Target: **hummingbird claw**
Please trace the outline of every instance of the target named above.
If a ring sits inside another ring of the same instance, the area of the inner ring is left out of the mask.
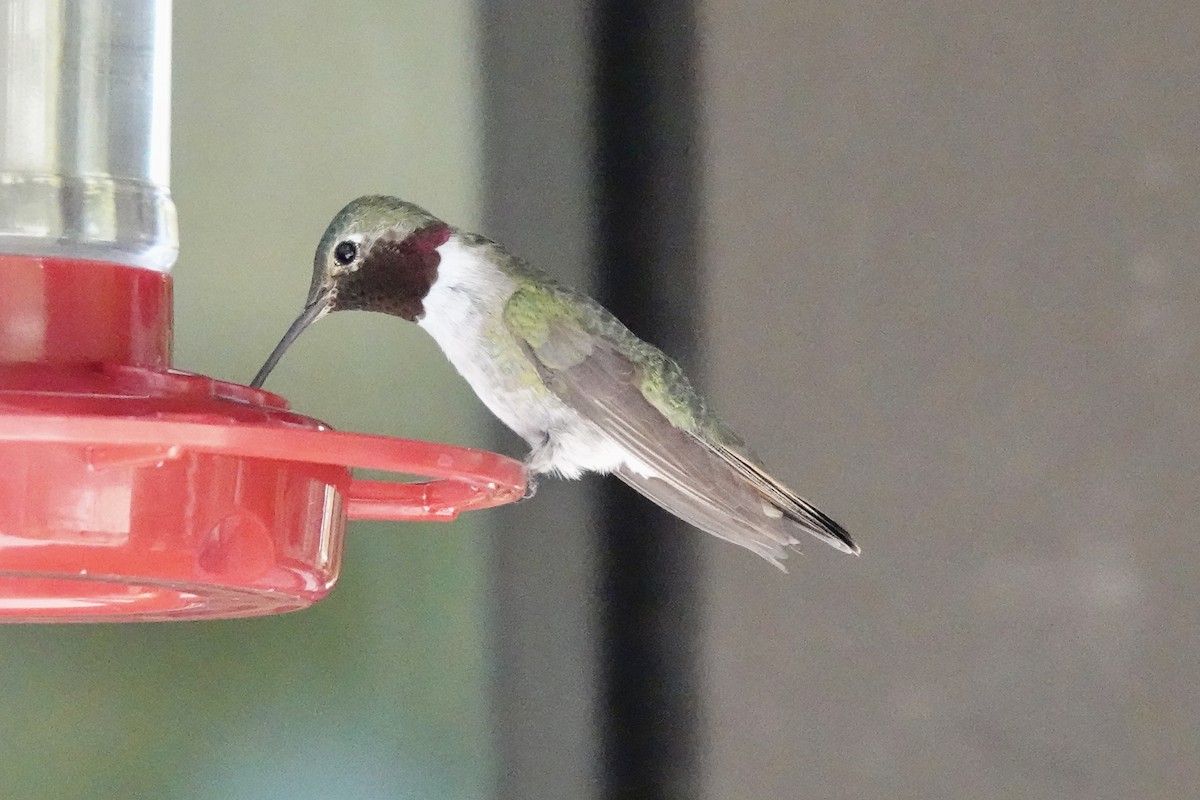
[[[537,493],[538,481],[537,475],[547,471],[546,467],[553,461],[553,451],[551,445],[551,438],[548,432],[544,432],[540,440],[532,446],[531,450],[524,463],[525,469],[526,487],[524,495],[518,502],[523,502],[530,499]]]
[[[527,471],[526,474],[526,485],[524,495],[516,502],[524,502],[534,497],[537,491],[538,485],[538,480],[533,474]]]

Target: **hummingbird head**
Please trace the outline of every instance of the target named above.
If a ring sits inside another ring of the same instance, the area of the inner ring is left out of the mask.
[[[291,343],[312,323],[331,312],[343,310],[364,310],[388,313],[414,322],[424,315],[423,300],[436,280],[440,258],[437,249],[448,240],[452,232],[449,226],[419,206],[389,196],[365,196],[352,201],[335,216],[322,237],[315,253],[312,282],[304,309],[290,327],[251,383],[255,387],[260,386]]]

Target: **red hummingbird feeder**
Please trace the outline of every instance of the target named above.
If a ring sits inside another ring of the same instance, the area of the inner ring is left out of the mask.
[[[9,52],[26,52],[27,60],[0,62],[0,75],[9,89],[0,124],[0,510],[0,622],[184,620],[262,615],[305,608],[329,594],[338,577],[347,519],[453,520],[459,512],[510,503],[524,493],[522,465],[500,455],[431,443],[334,431],[319,421],[291,412],[285,399],[265,391],[171,369],[172,284],[169,272],[177,253],[175,215],[168,188],[170,3],[152,0],[119,0],[97,6],[95,15],[63,15],[57,3],[19,4],[0,24]],[[429,477],[417,483],[357,480],[351,466]]]

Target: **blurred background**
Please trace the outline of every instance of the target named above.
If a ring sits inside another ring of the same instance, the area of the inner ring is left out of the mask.
[[[746,552],[667,522],[599,479],[543,483],[534,502],[468,515],[452,525],[356,523],[334,595],[305,613],[236,622],[0,628],[0,793],[10,797],[311,798],[737,798],[1188,797],[1200,781],[1196,486],[1200,439],[1195,363],[1200,297],[1200,16],[1184,1],[1047,7],[1036,3],[553,2],[230,2],[175,5],[172,190],[179,210],[175,366],[247,382],[302,305],[316,241],[334,212],[359,193],[392,192],[502,241],[533,263],[606,298],[638,332],[676,352],[765,462],[853,532],[864,556],[849,559],[814,542],[783,574]],[[525,453],[497,426],[421,330],[384,316],[351,313],[326,319],[298,340],[268,386],[338,428]]]

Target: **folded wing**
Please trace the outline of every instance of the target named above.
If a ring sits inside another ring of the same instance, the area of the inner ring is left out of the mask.
[[[688,387],[681,400],[660,381],[647,380],[648,364],[668,368],[676,389],[687,380],[665,355],[637,339],[602,309],[601,328],[589,330],[565,301],[558,314],[523,315],[519,289],[506,316],[509,326],[525,346],[547,387],[630,453],[630,461],[615,473],[620,479],[673,514],[706,532],[747,548],[777,565],[798,542],[799,533],[808,533],[845,552],[857,554],[859,550],[842,527],[770,476],[742,443],[709,414]]]

